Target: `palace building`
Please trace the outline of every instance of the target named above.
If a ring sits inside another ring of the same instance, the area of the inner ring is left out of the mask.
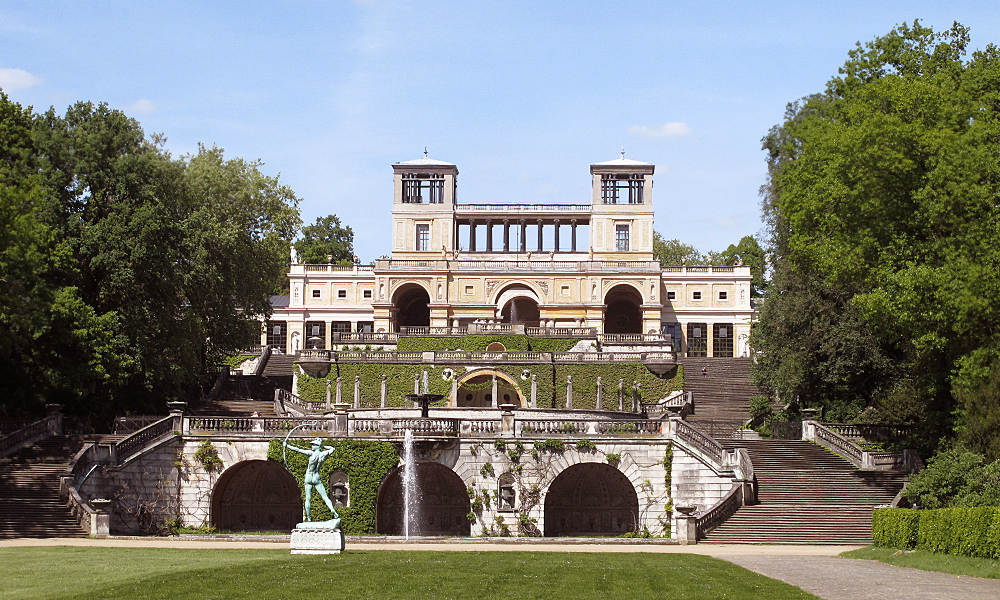
[[[359,343],[391,344],[398,333],[465,333],[483,330],[596,338],[604,344],[667,344],[682,357],[746,357],[753,310],[750,295],[751,274],[748,265],[662,266],[654,258],[653,164],[623,157],[590,165],[591,197],[578,204],[482,204],[457,202],[458,166],[426,157],[393,164],[392,254],[369,265],[299,264],[294,255],[289,273],[291,294],[274,298],[274,313],[260,341],[287,353]]]

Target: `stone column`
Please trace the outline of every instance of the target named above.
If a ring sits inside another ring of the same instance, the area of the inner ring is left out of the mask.
[[[419,394],[420,392],[420,375],[418,372],[416,375],[415,373],[414,390],[413,394]]]
[[[553,253],[559,252],[559,236],[560,222],[557,218],[554,222],[554,246]]]
[[[495,373],[492,377],[491,395],[492,399],[492,405],[499,407],[500,403],[498,397],[498,382]]]
[[[354,398],[353,405],[355,409],[360,409],[360,376],[356,374],[354,385]]]
[[[476,225],[474,220],[470,220],[469,223],[470,230],[469,245],[469,252],[476,252]]]
[[[639,392],[639,386],[638,382],[634,381],[632,388],[632,412],[640,412],[640,408],[641,400]]]
[[[387,405],[387,375],[383,374],[381,382],[381,407],[386,409]]]
[[[621,413],[624,409],[624,380],[619,378],[618,393],[618,409]]]
[[[492,252],[493,248],[492,233],[492,220],[487,218],[486,223],[486,248],[487,252]]]
[[[567,376],[567,384],[566,409],[573,409],[573,385],[571,376]]]
[[[326,410],[331,410],[331,380],[327,377],[325,381],[326,387],[325,406]]]
[[[520,223],[520,252],[526,252],[526,220],[521,218]]]
[[[342,379],[338,376],[336,379],[336,404],[342,404]]]
[[[509,246],[510,236],[509,222],[508,218],[503,220],[504,240],[504,245],[503,249],[505,253],[510,251],[510,244]]]
[[[602,401],[602,379],[599,375],[596,380],[596,387],[597,385],[596,394],[596,410],[603,410]]]
[[[571,252],[575,253],[577,246],[577,223],[576,219],[571,219]]]
[[[48,430],[51,435],[63,435],[63,419],[62,410],[65,406],[61,404],[45,404],[48,422]]]
[[[533,409],[537,408],[537,375],[533,374],[531,376],[531,384],[530,407]]]
[[[457,381],[458,375],[454,374],[452,378],[451,387],[451,406],[458,407],[458,392]]]
[[[537,250],[540,254],[543,249],[543,222],[541,218],[537,220],[538,229],[537,242],[538,240]]]

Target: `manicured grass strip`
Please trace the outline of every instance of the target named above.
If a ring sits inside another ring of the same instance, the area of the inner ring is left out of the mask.
[[[1000,560],[959,556],[920,550],[908,551],[904,552],[893,548],[870,546],[856,550],[844,552],[841,557],[874,560],[897,566],[914,568],[929,571],[935,571],[953,574],[987,578],[1000,578]]]
[[[552,600],[604,600],[649,598],[732,599],[789,599],[816,598],[802,590],[717,559],[689,554],[615,553],[360,551],[334,556],[291,556],[287,550],[193,550],[98,548],[0,548],[0,563],[5,565],[4,577],[0,577],[0,598],[26,600],[111,599],[136,600],[165,598],[211,600],[233,599],[314,600],[337,597],[353,600],[392,598],[430,600],[440,599],[521,598]]]

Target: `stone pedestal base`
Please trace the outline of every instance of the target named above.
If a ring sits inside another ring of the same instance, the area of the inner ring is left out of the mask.
[[[345,540],[342,530],[295,528],[291,534],[291,554],[337,554],[343,551],[345,546]]]

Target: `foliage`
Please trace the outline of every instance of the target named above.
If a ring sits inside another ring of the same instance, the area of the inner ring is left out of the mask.
[[[45,401],[65,404],[67,414],[91,414],[108,421],[115,414],[160,412],[164,400],[195,400],[221,359],[260,341],[260,319],[271,313],[269,298],[277,281],[284,276],[287,243],[299,225],[297,199],[290,189],[260,172],[261,163],[225,158],[221,149],[200,146],[196,154],[174,158],[162,149],[163,136],[146,136],[137,122],[103,104],[77,103],[60,116],[53,108],[41,115],[22,108],[0,92],[0,224],[4,225],[0,237],[0,354],[0,416],[36,415]]]
[[[335,215],[329,215],[325,217],[317,217],[315,224],[302,227],[301,234],[301,239],[295,242],[299,262],[303,264],[325,264],[329,263],[345,265],[353,263],[353,245],[354,235],[351,226],[342,226],[340,219]]]
[[[734,264],[738,261],[751,268],[751,297],[761,297],[766,286],[764,277],[765,271],[765,252],[755,238],[751,236],[744,236],[737,245],[731,245],[725,250],[714,255],[714,263],[719,266]]]
[[[654,258],[659,261],[662,267],[675,266],[679,266],[683,264],[696,265],[705,265],[708,259],[692,246],[681,243],[678,239],[665,240],[660,233],[654,231],[653,246],[653,250]]]
[[[665,486],[669,494],[672,481],[672,461],[673,457],[672,442],[667,441],[664,456],[662,463],[665,470],[665,476],[664,480]]]
[[[216,448],[211,441],[206,440],[200,444],[194,455],[195,460],[199,462],[207,472],[211,473],[221,470],[223,463],[219,456]]]
[[[553,600],[610,600],[618,598],[696,598],[742,600],[761,598],[780,600],[815,598],[800,589],[715,558],[691,554],[530,552],[363,551],[354,549],[337,556],[290,555],[287,548],[269,550],[66,547],[0,548],[0,559],[6,570],[0,581],[0,597],[22,600],[66,600],[70,598],[99,598],[106,600],[237,598],[252,600],[267,598],[414,598],[416,590],[422,600],[489,597],[542,598]]]
[[[236,369],[245,361],[257,357],[254,355],[250,355],[241,354],[221,357],[218,362],[222,364],[230,367],[230,369]]]
[[[609,453],[604,456],[608,464],[613,466],[617,466],[621,459],[621,455],[617,453]]]
[[[869,406],[882,414],[883,421],[921,423],[928,454],[936,440],[949,432],[957,413],[957,434],[970,448],[997,459],[989,442],[1000,434],[1000,407],[982,393],[1000,356],[1000,335],[992,325],[1000,314],[1000,209],[997,200],[1000,164],[995,141],[1000,122],[1000,106],[993,100],[1000,89],[1000,51],[991,45],[964,60],[970,35],[959,23],[939,34],[915,21],[855,49],[823,92],[789,105],[784,122],[762,140],[768,154],[769,180],[762,190],[773,255],[773,279],[752,341],[763,356],[754,375],[760,388],[793,402],[797,397],[826,406],[828,418],[850,421]]]
[[[597,446],[591,440],[587,439],[579,439],[575,444],[575,446],[578,451],[582,451],[593,452],[597,450]]]
[[[569,338],[538,338],[525,335],[505,334],[472,334],[459,337],[404,337],[399,339],[397,348],[400,352],[465,350],[470,351],[485,351],[489,344],[496,342],[502,343],[509,352],[567,352],[578,343],[579,339]]]
[[[540,451],[557,452],[555,453],[563,452],[566,447],[564,440],[553,438],[544,440],[533,442],[534,449]]]
[[[495,477],[495,472],[493,466],[491,462],[487,461],[487,462],[483,464],[480,470],[481,476],[485,478],[488,477]],[[487,494],[488,499],[488,491]]]
[[[917,548],[928,551],[983,558],[1000,558],[1000,507],[960,507],[930,510],[898,509],[877,509],[873,518],[873,539],[876,545],[906,549]]]
[[[963,506],[1000,506],[1000,459],[986,465],[984,457],[977,453],[955,449],[951,449],[939,453],[928,461],[927,467],[920,472],[911,476],[904,492],[905,497],[909,502],[922,508],[929,509]]]
[[[761,395],[754,395],[750,399],[749,413],[754,420],[762,419],[773,414],[773,406],[771,398]]]
[[[1000,563],[995,559],[976,558],[935,553],[918,549],[906,551],[902,551],[889,547],[868,546],[867,547],[841,553],[840,557],[859,559],[875,560],[896,566],[982,578],[1000,578]]]
[[[376,509],[378,489],[386,475],[398,465],[399,458],[391,443],[383,441],[371,441],[351,439],[324,440],[324,443],[335,447],[336,451],[325,460],[320,469],[321,482],[328,483],[332,473],[339,468],[346,473],[350,483],[350,506],[337,509],[342,519],[343,529],[346,535],[367,535],[376,533]],[[285,456],[288,468],[302,484],[308,460],[306,456],[296,452],[287,452]],[[317,495],[312,501],[313,520],[326,520],[333,517],[325,505]],[[268,460],[282,461],[282,440],[277,439],[270,442],[268,453]],[[289,442],[301,444],[301,440],[293,439]]]

